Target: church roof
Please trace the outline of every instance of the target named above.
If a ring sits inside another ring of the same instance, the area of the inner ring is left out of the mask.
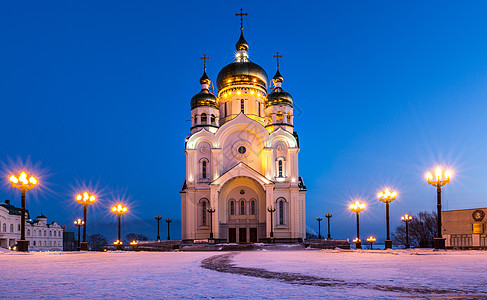
[[[263,184],[273,184],[273,182],[257,171],[243,162],[240,162],[230,169],[222,174],[221,176],[209,184],[217,185],[224,183],[230,179],[237,177],[249,177],[261,182]]]

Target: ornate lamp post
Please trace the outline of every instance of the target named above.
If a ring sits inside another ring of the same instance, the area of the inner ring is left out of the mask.
[[[130,242],[130,246],[132,247],[132,250],[136,250],[138,245],[138,241],[134,240]]]
[[[270,242],[273,243],[274,241],[274,234],[273,229],[274,225],[273,220],[273,214],[276,210],[276,208],[272,206],[271,206],[267,208],[267,210],[270,214],[271,220],[271,225],[270,238]]]
[[[429,184],[437,188],[437,236],[434,240],[435,249],[445,249],[445,240],[442,236],[441,225],[441,187],[445,185],[450,182],[450,178],[452,177],[452,173],[449,169],[444,173],[445,179],[442,179],[442,169],[438,167],[435,171],[435,176],[436,180],[433,180],[432,174],[428,172],[425,176]]]
[[[213,240],[214,236],[213,238],[213,225],[212,216],[215,211],[215,208],[211,208],[211,207],[207,209],[207,212],[210,213],[210,240]],[[169,223],[168,224],[169,226]]]
[[[357,201],[349,206],[350,210],[356,213],[356,218],[357,232],[357,236],[353,241],[356,245],[356,249],[362,249],[361,245],[361,241],[359,236],[359,213],[365,209],[366,205],[365,203],[361,203],[358,201]]]
[[[328,232],[327,239],[331,239],[330,228],[330,220],[332,216],[332,214],[331,213],[327,213],[326,215],[325,213],[325,218],[326,216],[328,223],[327,221],[328,225]]]
[[[87,211],[87,207],[94,203],[94,202],[97,198],[93,195],[89,195],[86,191],[82,195],[78,194],[76,197],[77,202],[84,207],[84,217],[83,222],[84,220],[83,229],[83,240],[80,244],[80,250],[88,250],[88,246],[86,240],[86,227]]]
[[[408,224],[413,218],[409,215],[407,214],[403,216],[402,215],[401,219],[404,223],[405,221],[406,233],[406,246],[405,244],[406,249],[408,249],[410,248],[409,241],[408,228]]]
[[[167,240],[170,240],[170,224],[172,221],[172,219],[168,218],[164,221],[166,221],[168,225],[168,231]]]
[[[25,237],[25,217],[26,213],[25,202],[25,191],[33,189],[37,186],[37,181],[35,177],[31,176],[27,180],[28,176],[24,171],[17,177],[13,174],[9,178],[11,182],[13,187],[21,191],[21,238],[17,242],[18,247],[17,248],[18,251],[27,252],[29,244]]]
[[[155,218],[157,221],[157,241],[160,241],[160,237],[159,230],[160,221],[162,218],[162,216],[155,216]]]
[[[122,245],[123,243],[121,239],[121,216],[125,214],[126,213],[128,209],[124,206],[120,204],[119,204],[112,207],[112,212],[118,216],[118,238],[117,250],[122,250]]]
[[[78,219],[74,221],[75,226],[79,227],[78,228],[78,236],[77,251],[81,251],[80,250],[81,231],[80,231],[82,226],[84,225],[84,221],[79,218]]]
[[[317,222],[318,220],[319,226],[319,232],[318,239],[321,239],[321,222],[323,218],[321,217],[316,217]]]
[[[395,192],[390,192],[390,190],[386,188],[384,192],[380,192],[378,195],[379,200],[385,203],[386,205],[386,225],[387,237],[385,241],[385,249],[392,249],[392,240],[390,240],[390,236],[389,217],[389,203],[390,203],[396,199],[397,195],[398,194],[394,191]]]
[[[372,236],[371,236],[367,238],[367,242],[371,243],[370,244],[370,249],[373,250],[373,244],[376,240],[377,239]]]

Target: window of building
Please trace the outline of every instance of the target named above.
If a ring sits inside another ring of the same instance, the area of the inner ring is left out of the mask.
[[[49,231],[49,236],[52,236],[52,231]]]
[[[7,232],[6,223],[4,223],[3,226],[3,232]]]
[[[207,225],[207,203],[208,202],[204,201],[202,203],[202,225]]]
[[[36,246],[36,241],[33,241],[33,245]]]
[[[52,246],[52,241],[49,241],[49,246]]]
[[[54,233],[55,238],[57,233],[55,230]]]
[[[250,213],[251,215],[255,215],[255,200],[251,200],[250,207]]]
[[[241,104],[241,112],[244,113],[245,113],[245,103],[244,99],[242,99],[240,100]]]
[[[30,235],[30,229],[27,230],[27,235]]]
[[[36,230],[33,230],[33,236],[36,236],[37,234]]]
[[[283,121],[283,114],[282,112],[278,112],[276,115],[276,123],[282,123]]]
[[[214,125],[216,124],[216,119],[215,115],[212,114],[211,117],[211,124]]]
[[[44,246],[46,246],[46,241],[44,241]]]
[[[235,201],[231,200],[230,203],[230,215],[235,215]]]
[[[18,230],[20,233],[20,228],[21,228],[20,224],[18,224]]]
[[[13,233],[14,231],[14,227],[12,223],[10,226],[10,233]]]
[[[278,177],[283,177],[283,162],[282,160],[278,160]]]
[[[246,201],[242,200],[240,202],[240,215],[245,215],[245,202]]]
[[[201,124],[207,124],[207,115],[206,113],[202,113],[201,116]]]
[[[280,225],[284,225],[284,202],[285,201],[281,200],[279,202],[279,223]]]
[[[227,103],[225,103],[224,106],[224,116],[227,117]]]
[[[257,101],[258,111],[258,116],[261,117],[261,103]]]
[[[47,236],[47,233],[45,229],[44,232],[44,236]]]
[[[285,159],[283,157],[279,157],[276,161],[276,176],[279,177],[285,177]]]
[[[207,162],[205,159],[202,163],[202,178],[206,178],[205,179],[207,178]]]

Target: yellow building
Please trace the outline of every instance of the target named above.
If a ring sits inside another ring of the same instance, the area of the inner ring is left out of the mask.
[[[450,249],[487,249],[487,236],[486,232],[487,226],[487,218],[485,218],[487,208],[481,208],[477,209],[469,209],[445,211],[442,212],[442,223],[443,237],[446,238],[446,247]]]

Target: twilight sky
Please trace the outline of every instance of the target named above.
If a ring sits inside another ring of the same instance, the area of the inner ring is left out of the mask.
[[[20,205],[20,193],[9,186],[6,174],[25,163],[36,171],[42,185],[36,192],[28,194],[28,208],[34,217],[41,211],[51,219],[70,226],[75,218],[82,216],[82,209],[73,198],[80,187],[88,187],[98,192],[99,201],[89,208],[88,233],[104,232],[110,240],[116,235],[115,218],[108,209],[117,199],[124,199],[130,210],[124,218],[124,233],[135,231],[155,236],[155,214],[175,219],[173,238],[179,238],[180,202],[179,190],[185,175],[184,139],[189,132],[190,98],[200,90],[199,81],[202,71],[201,55],[209,55],[208,74],[215,81],[219,70],[233,60],[240,22],[234,15],[241,6],[250,14],[245,21],[245,36],[250,45],[250,59],[265,68],[271,78],[275,71],[274,52],[280,51],[284,89],[293,95],[295,102],[295,128],[300,137],[300,173],[307,186],[307,224],[317,231],[316,216],[332,211],[332,235],[337,238],[353,238],[355,219],[347,209],[351,199],[360,198],[369,205],[361,215],[361,235],[385,236],[385,206],[375,198],[381,188],[390,187],[398,191],[398,199],[391,204],[391,227],[398,225],[402,214],[436,209],[434,188],[425,184],[424,173],[438,165],[452,168],[454,179],[444,190],[444,209],[486,207],[487,149],[487,2],[421,1],[317,1],[313,3],[298,1],[263,2],[197,1],[49,1],[13,1],[0,3],[0,128],[0,158],[3,180],[0,186],[0,199],[12,199],[15,205]]]

